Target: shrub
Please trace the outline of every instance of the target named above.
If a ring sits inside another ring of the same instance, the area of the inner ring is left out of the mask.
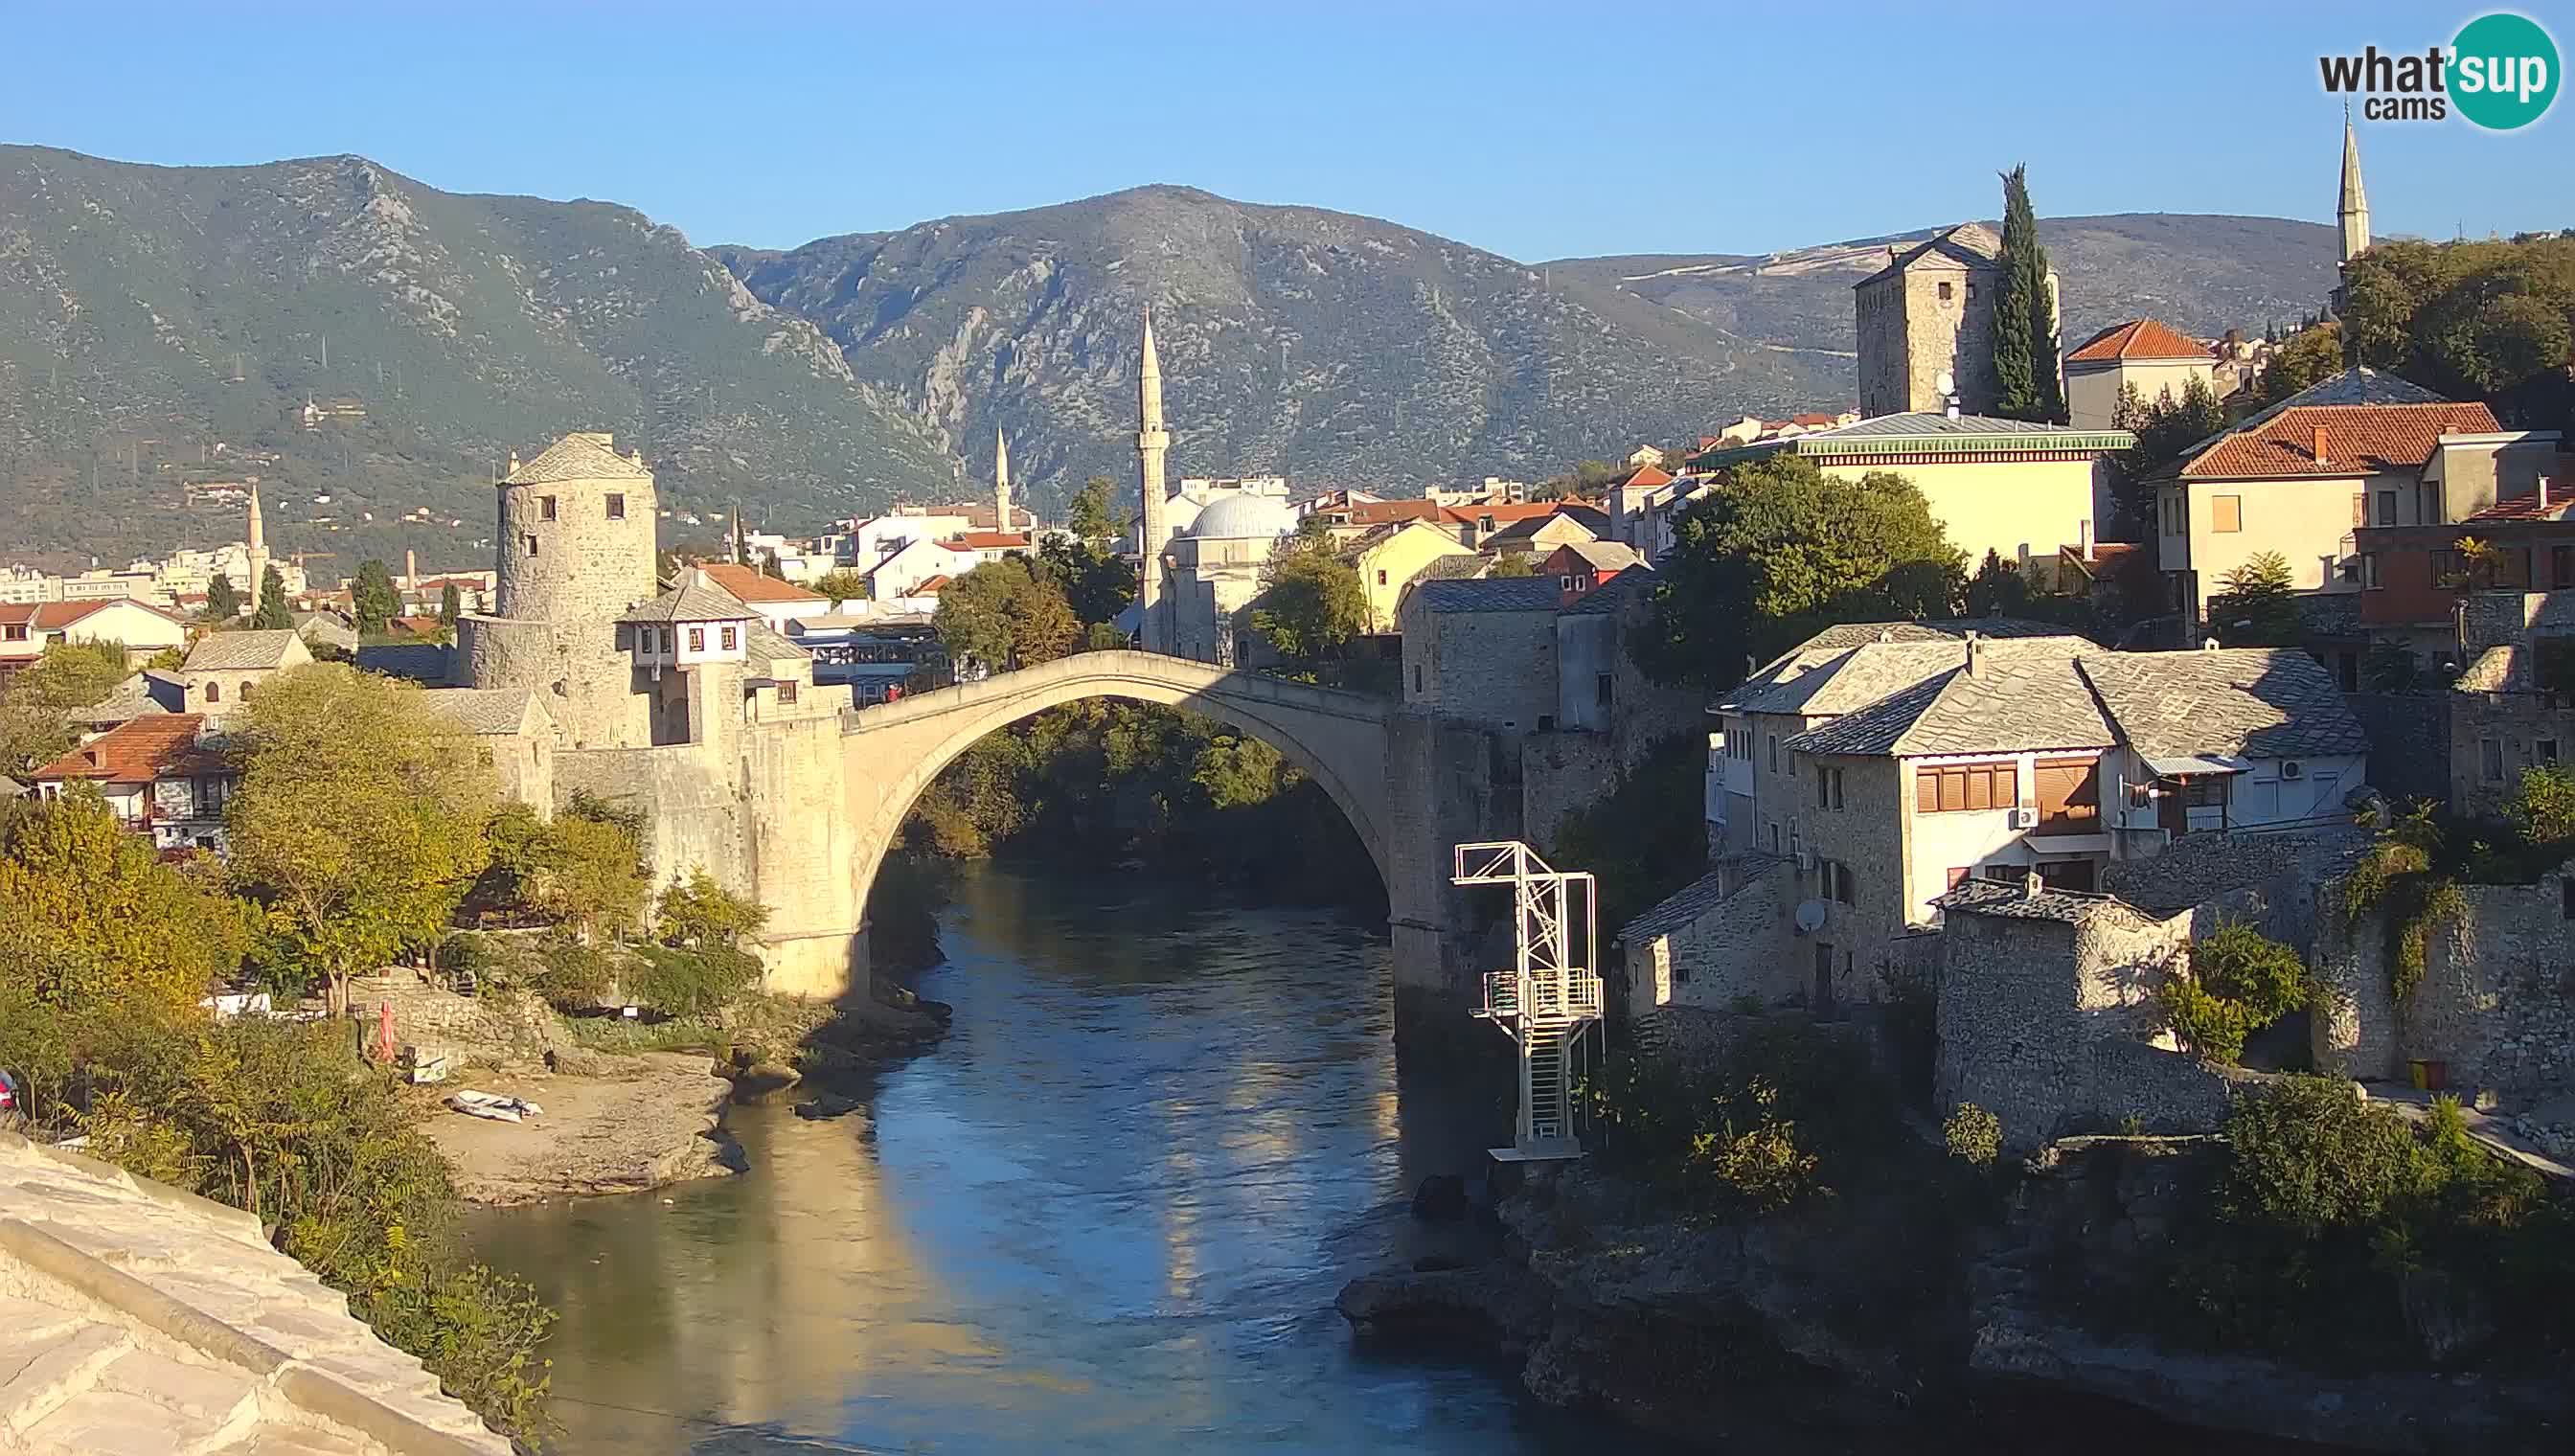
[[[1695,1071],[1668,1057],[1617,1057],[1577,1090],[1602,1139],[1604,1157],[1676,1192],[1701,1211],[1724,1214],[1771,1212],[1831,1191],[1828,1179],[1865,1170],[1894,1134],[1890,1099],[1854,1049],[1807,1026],[1765,1026],[1742,1038],[1715,1067]]]
[[[2175,1034],[2193,1053],[2213,1061],[2232,1064],[2240,1058],[2245,1040],[2256,1025],[2251,1014],[2244,1005],[2212,993],[2192,979],[2178,975],[2161,982],[2152,993],[2161,1024]]]
[[[2256,1030],[2307,1004],[2309,991],[2305,962],[2295,948],[2261,934],[2247,922],[2230,918],[2189,946],[2190,973],[2209,993],[2243,1006]]]
[[[575,1011],[593,1008],[607,1000],[618,982],[616,964],[607,950],[552,932],[537,954],[542,968],[530,987],[559,1010]]]
[[[720,944],[701,949],[649,945],[637,948],[638,963],[630,969],[626,990],[633,999],[675,1018],[712,1014],[740,996],[758,980],[763,967],[756,956]]]
[[[770,915],[767,907],[734,895],[723,889],[702,866],[693,870],[689,878],[666,889],[660,899],[655,935],[664,945],[694,948],[733,947],[742,935],[756,933]]]
[[[1950,1155],[1979,1168],[1988,1168],[1997,1163],[2001,1155],[2001,1123],[1996,1114],[1971,1102],[1961,1102],[1943,1125],[1944,1138]]]

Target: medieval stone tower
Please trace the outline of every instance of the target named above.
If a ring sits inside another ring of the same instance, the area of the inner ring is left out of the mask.
[[[498,491],[497,591],[493,614],[460,622],[454,673],[459,684],[485,688],[516,687],[542,693],[556,726],[561,748],[643,747],[652,741],[650,699],[636,691],[631,656],[618,648],[616,622],[632,605],[655,597],[658,506],[654,480],[638,452],[621,456],[606,432],[567,434],[531,463],[513,462]]]
[[[1962,414],[1991,414],[2000,391],[1992,362],[1994,312],[2001,281],[1999,238],[1980,224],[1962,224],[1901,252],[1893,250],[1887,266],[1854,286],[1858,344],[1859,410],[1863,416],[1944,411],[1948,398],[1936,387],[1941,373],[1952,374]]]

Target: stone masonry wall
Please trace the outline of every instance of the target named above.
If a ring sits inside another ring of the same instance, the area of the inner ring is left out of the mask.
[[[2369,782],[2394,803],[2405,804],[2418,800],[2444,801],[2450,792],[2453,763],[2447,696],[2438,694],[2361,693],[2344,694],[2345,701],[2370,740]]]
[[[2575,708],[2555,707],[2549,697],[2535,693],[2451,693],[2447,695],[2447,784],[2431,797],[2445,797],[2454,811],[2470,817],[2501,818],[2526,769],[2543,764],[2575,761]],[[2485,747],[2491,742],[2496,750],[2490,766]],[[2373,752],[2373,766],[2381,759]]]
[[[1556,628],[1554,611],[1433,613],[1421,608],[1422,597],[1408,599],[1404,616],[1405,705],[1516,732],[1536,732],[1539,718],[1554,718],[1558,691]]]
[[[2338,915],[2323,916],[2314,968],[2323,993],[2310,1023],[2313,1052],[2319,1067],[2366,1079],[2402,1080],[2412,1059],[2441,1060],[2455,1089],[2493,1089],[2509,1099],[2528,1099],[2575,1086],[2575,919],[2568,918],[2568,870],[2560,868],[2531,885],[2463,885],[2464,911],[2435,927],[2428,939],[2422,981],[2401,1005],[2393,996],[2383,910],[2346,922]]]
[[[1576,730],[1556,730],[1531,734],[1521,742],[1521,821],[1542,853],[1553,855],[1565,816],[1609,793],[1615,786],[1619,770],[1614,739],[1609,734]],[[1586,866],[1566,864],[1559,868],[1576,869]]]
[[[1395,983],[1395,1034],[1398,1046],[1440,1058],[1490,1056],[1501,1038],[1466,1015],[1467,1006],[1480,1003],[1476,977],[1493,966],[1482,964],[1475,928],[1507,914],[1506,890],[1487,888],[1468,892],[1450,884],[1454,843],[1522,837],[1520,785],[1499,774],[1492,733],[1425,713],[1402,712],[1386,718],[1385,871]]]

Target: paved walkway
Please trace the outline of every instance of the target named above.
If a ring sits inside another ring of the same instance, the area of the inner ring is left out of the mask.
[[[381,1342],[347,1310],[345,1298],[269,1246],[247,1214],[0,1131],[0,1456],[509,1456],[510,1443],[489,1431],[411,1357]]]

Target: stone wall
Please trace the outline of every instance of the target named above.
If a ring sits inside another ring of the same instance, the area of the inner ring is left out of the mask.
[[[1477,976],[1491,967],[1480,959],[1478,927],[1507,918],[1506,889],[1464,890],[1450,884],[1454,843],[1521,837],[1521,786],[1497,770],[1501,760],[1490,732],[1428,714],[1404,712],[1386,718],[1384,860],[1395,983],[1395,1034],[1398,1047],[1442,1057],[1490,1055],[1501,1039],[1469,1018],[1465,1008],[1480,1001]]]
[[[1807,991],[1807,976],[1796,960],[1790,918],[1798,892],[1793,865],[1763,855],[1733,862],[1742,881],[1725,883],[1723,897],[1694,919],[1672,931],[1626,947],[1631,983],[1630,1011],[1639,1016],[1672,1006],[1724,1012],[1743,1002],[1764,1008],[1801,1002]]]
[[[1553,724],[1558,696],[1557,643],[1554,610],[1522,612],[1431,612],[1418,592],[1406,600],[1403,612],[1404,705],[1515,732],[1537,732],[1542,718]]]
[[[2427,939],[2423,980],[2401,1004],[2394,997],[2384,909],[2355,918],[2321,915],[2314,968],[2320,994],[2310,1019],[2311,1047],[2318,1067],[2363,1079],[2402,1080],[2414,1059],[2443,1061],[2454,1089],[2493,1089],[2508,1100],[2529,1100],[2575,1086],[2575,929],[2567,868],[2560,868],[2531,885],[2462,885],[2463,911],[2437,925]]]
[[[693,744],[657,747],[558,751],[553,766],[558,809],[579,789],[613,805],[637,809],[646,815],[647,856],[656,885],[668,885],[701,865],[731,892],[757,896],[759,888],[745,837],[742,804],[715,764]],[[829,812],[829,801],[810,801],[811,785],[772,810],[792,813],[797,802],[808,802],[813,812]]]
[[[2533,692],[2474,693],[2455,690],[2447,695],[2447,782],[2435,797],[2445,797],[2454,811],[2469,817],[2502,818],[2510,796],[2519,788],[2523,772],[2530,767],[2575,760],[2575,707],[2567,700]]]
[[[2007,1151],[2022,1152],[2071,1131],[2121,1125],[2132,1116],[2153,1131],[2207,1131],[2224,1113],[2232,1078],[2219,1069],[2151,1044],[2150,989],[2183,960],[2189,929],[2188,914],[2159,920],[2111,899],[2069,904],[2063,914],[1948,912],[1938,993],[1937,1106],[1944,1111],[1969,1101],[1997,1114]]]
[[[2394,803],[2405,804],[2418,800],[2445,801],[2450,791],[2453,763],[2447,694],[2345,693],[2344,700],[2370,739],[2369,782]]]
[[[1541,853],[1554,854],[1557,837],[1566,816],[1608,794],[1615,786],[1620,768],[1614,738],[1605,732],[1554,730],[1528,735],[1520,744],[1521,803],[1520,821]],[[1566,864],[1559,868],[1576,869],[1586,866]]]

